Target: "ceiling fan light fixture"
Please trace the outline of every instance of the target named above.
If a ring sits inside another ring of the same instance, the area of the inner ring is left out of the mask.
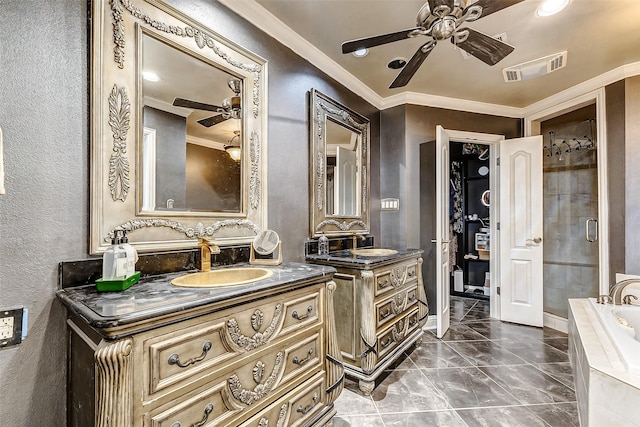
[[[568,6],[571,0],[546,0],[537,8],[536,12],[536,16],[541,17],[545,17],[553,15],[561,11]]]
[[[232,160],[239,162],[242,157],[242,152],[240,149],[240,131],[238,130],[233,131],[233,136],[229,141],[229,145],[224,145],[224,149]]]
[[[369,51],[367,48],[360,48],[352,52],[353,56],[358,57],[358,58],[363,57],[367,55]]]

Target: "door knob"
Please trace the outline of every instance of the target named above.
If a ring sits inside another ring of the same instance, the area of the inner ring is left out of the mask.
[[[537,238],[530,239],[526,239],[527,242],[532,242],[536,244],[538,244],[542,242],[542,238],[540,237],[535,237]]]

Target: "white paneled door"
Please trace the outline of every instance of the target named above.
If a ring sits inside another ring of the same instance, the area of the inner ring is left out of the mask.
[[[450,324],[450,291],[449,238],[449,164],[449,135],[445,129],[438,125],[436,129],[436,200],[437,204],[436,211],[436,238],[432,241],[436,246],[436,255],[437,311],[437,337],[441,339],[448,329]]]
[[[500,143],[499,168],[499,192],[500,286],[501,290],[500,297],[501,320],[539,327],[543,326],[543,226],[542,135],[524,138],[506,140]]]

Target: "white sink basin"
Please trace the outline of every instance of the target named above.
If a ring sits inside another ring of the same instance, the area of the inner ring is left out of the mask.
[[[215,287],[236,285],[250,283],[270,277],[273,271],[261,268],[231,268],[229,269],[224,269],[193,273],[182,276],[172,280],[172,285],[184,287]]]
[[[362,249],[352,249],[351,251],[353,255],[366,256],[386,256],[398,254],[397,250],[392,249],[374,248],[364,248]]]

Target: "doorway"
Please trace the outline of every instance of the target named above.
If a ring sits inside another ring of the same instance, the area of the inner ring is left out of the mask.
[[[490,300],[491,219],[490,212],[490,145],[450,141],[450,183],[449,232],[451,276],[450,295]]]

